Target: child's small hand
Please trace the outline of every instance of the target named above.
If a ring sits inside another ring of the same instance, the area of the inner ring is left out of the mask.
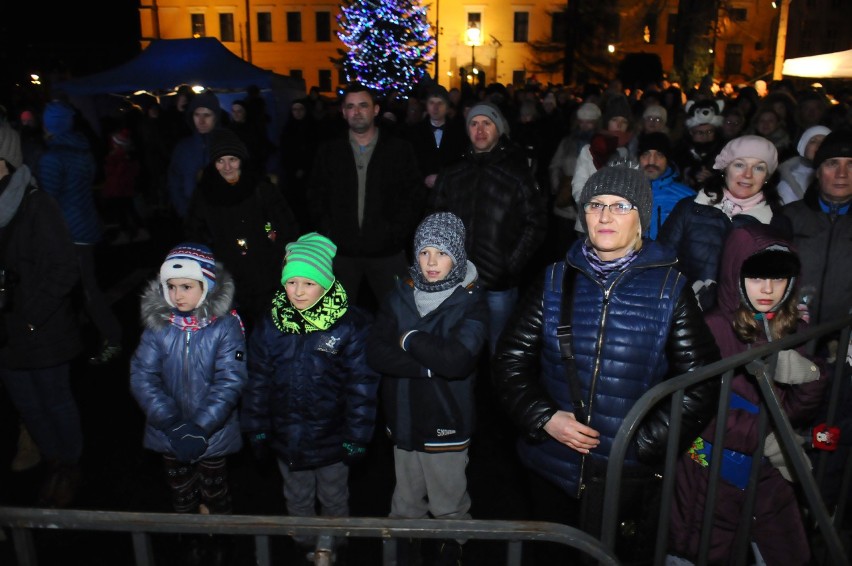
[[[206,435],[203,429],[192,421],[184,421],[179,423],[168,432],[169,440],[176,457],[181,462],[193,462],[199,459],[206,452],[208,444]]]

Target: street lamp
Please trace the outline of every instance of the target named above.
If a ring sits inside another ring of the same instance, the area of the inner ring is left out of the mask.
[[[476,22],[470,22],[469,26],[466,31],[466,43],[471,46],[471,54],[472,62],[471,66],[474,74],[478,74],[475,61],[475,47],[481,44],[481,30]]]

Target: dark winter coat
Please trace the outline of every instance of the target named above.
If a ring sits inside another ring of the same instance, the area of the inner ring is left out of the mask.
[[[80,353],[82,342],[72,301],[72,291],[79,280],[79,268],[70,234],[58,204],[53,197],[32,186],[33,179],[27,166],[22,166],[0,181],[0,203],[11,208],[13,204],[2,199],[17,189],[24,195],[12,219],[0,229],[0,242],[5,241],[5,247],[0,250],[0,268],[5,269],[8,278],[6,285],[11,310],[0,312],[0,335],[9,341],[0,345],[0,366],[13,369],[40,369],[67,363]],[[7,208],[0,216],[12,211]]]
[[[344,456],[343,441],[367,445],[372,438],[375,424],[379,378],[377,373],[368,366],[366,359],[366,345],[370,327],[369,315],[364,311],[350,305],[347,312],[326,331],[317,331],[304,334],[285,333],[276,328],[269,313],[264,316],[250,338],[249,349],[249,382],[244,393],[241,420],[242,429],[247,432],[266,432],[270,446],[279,458],[293,470],[317,468],[341,462]]]
[[[466,228],[465,247],[469,258],[478,268],[481,285],[487,290],[504,290],[518,286],[524,274],[524,269],[544,239],[547,220],[545,198],[534,178],[524,154],[504,137],[492,151],[483,153],[468,152],[463,160],[443,170],[439,176],[431,194],[429,209],[433,211],[449,211],[461,218]]]
[[[412,280],[399,281],[395,290],[388,298],[378,316],[368,346],[368,361],[373,368],[383,374],[382,397],[389,433],[395,446],[401,449],[423,452],[459,451],[468,447],[475,423],[474,385],[479,356],[487,336],[488,311],[483,292],[470,276],[475,270],[469,261],[467,280],[434,310],[421,317],[416,307]],[[400,336],[411,330],[417,331],[407,339],[407,351],[400,347]]]
[[[243,171],[238,184],[229,185],[211,163],[205,169],[198,187],[192,197],[185,224],[185,233],[188,240],[209,244],[217,260],[221,261],[234,278],[236,289],[236,308],[251,322],[259,318],[269,307],[273,295],[280,287],[281,269],[287,243],[295,240],[300,233],[297,222],[289,206],[276,186],[265,180],[260,180],[249,171]]]
[[[191,198],[199,180],[202,171],[210,162],[209,152],[210,134],[200,134],[193,124],[192,134],[179,140],[176,144],[170,157],[167,175],[167,184],[170,202],[174,210],[181,219],[186,217]]]
[[[523,434],[517,446],[523,463],[570,495],[578,497],[587,458],[550,437],[543,427],[558,410],[573,412],[573,404],[556,334],[564,302],[562,270],[574,271],[572,297],[573,346],[579,384],[588,415],[587,424],[600,432],[600,444],[588,458],[605,466],[614,439],[630,409],[645,392],[662,381],[720,359],[717,348],[684,277],[675,268],[676,259],[670,250],[647,239],[637,258],[623,271],[611,273],[603,285],[597,280],[582,252],[583,241],[574,242],[566,260],[547,267],[544,277],[530,288],[498,344],[493,374],[499,399]],[[626,465],[660,464],[668,442],[669,408],[658,408],[647,416],[636,435]],[[718,392],[718,381],[713,380],[688,390],[684,399],[683,438],[691,441],[714,414]]]
[[[233,281],[221,264],[217,263],[217,281],[202,305],[192,313],[207,324],[198,330],[180,328],[169,321],[177,311],[165,301],[159,278],[150,282],[141,299],[141,316],[145,328],[130,363],[130,390],[146,417],[144,447],[159,453],[174,454],[166,432],[180,421],[192,421],[203,429],[208,438],[208,446],[201,459],[215,458],[238,452],[242,445],[237,410],[241,392],[247,380],[246,347],[241,321],[231,310],[234,291]]]
[[[97,171],[97,166],[88,140],[82,132],[72,131],[67,133],[47,137],[46,148],[38,161],[38,169],[35,173],[40,188],[55,198],[59,204],[74,242],[78,244],[93,244],[99,242],[102,236],[102,224],[95,205],[93,187]]]
[[[830,215],[821,208],[818,183],[808,190],[802,200],[791,203],[782,208],[782,213],[792,224],[793,240],[799,251],[802,264],[801,286],[812,286],[815,290],[816,305],[811,308],[811,323],[827,322],[837,317],[847,315],[852,307],[852,278],[850,274],[850,259],[852,255],[852,207],[846,209],[846,214]]]
[[[318,151],[312,169],[308,199],[314,228],[337,244],[338,255],[350,257],[385,257],[398,254],[409,246],[418,223],[422,217],[424,193],[423,177],[419,171],[412,147],[408,142],[380,130],[367,170],[363,223],[359,228],[357,215],[358,205],[358,181],[355,157],[347,135],[325,142]]]
[[[688,279],[692,285],[702,309],[705,313],[715,305],[720,256],[728,234],[732,228],[757,223],[768,224],[778,229],[785,234],[790,233],[789,222],[780,214],[780,210],[765,201],[745,212],[729,217],[712,203],[708,194],[701,190],[696,197],[680,200],[671,212],[659,231],[657,240],[675,250],[678,261],[678,268]]]
[[[765,457],[761,462],[754,519],[750,525],[750,534],[768,565],[802,565],[808,563],[809,549],[793,487]],[[705,316],[724,358],[745,352],[750,346],[738,338],[732,326],[733,314],[742,302],[739,285],[741,265],[753,254],[775,243],[790,245],[765,230],[734,230],[726,245],[721,267],[717,306]],[[670,537],[670,551],[696,562],[709,481],[709,468],[698,464],[687,453],[678,460],[676,493],[672,506]],[[727,564],[735,562],[731,553],[739,529],[746,492],[723,480],[719,480],[708,564]],[[794,427],[807,423],[814,414],[824,394],[826,382],[824,376],[818,380],[796,385],[776,385],[775,391],[782,408]],[[752,454],[762,440],[758,434],[758,414],[738,407],[728,410],[723,448],[746,454]],[[740,369],[732,379],[732,391],[754,405],[760,404],[761,394],[754,377]],[[701,434],[701,438],[714,443],[715,417]],[[754,346],[767,343],[764,335]]]

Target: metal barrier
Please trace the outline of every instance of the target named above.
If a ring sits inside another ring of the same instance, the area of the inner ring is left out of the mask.
[[[490,520],[424,520],[377,518],[305,518],[281,516],[232,515],[225,516],[166,513],[145,513],[0,507],[0,525],[11,527],[19,566],[38,566],[32,529],[63,529],[118,532],[128,532],[132,538],[136,566],[155,566],[151,537],[152,533],[197,533],[221,535],[249,535],[254,537],[256,562],[258,566],[271,566],[270,537],[302,535],[382,539],[417,538],[427,539],[452,538],[479,540],[507,541],[506,566],[521,566],[522,542],[553,542],[576,548],[606,566],[619,566],[619,562],[597,539],[572,527],[546,522],[525,522]],[[328,554],[318,553],[315,564],[330,564]]]
[[[618,566],[615,547],[621,474],[627,449],[642,419],[656,403],[671,396],[671,429],[665,465],[661,511],[658,524],[654,564],[662,565],[665,559],[670,505],[673,497],[677,439],[681,426],[682,404],[685,389],[704,380],[722,378],[718,416],[726,414],[733,370],[753,360],[765,360],[772,375],[779,351],[795,347],[841,331],[830,393],[828,423],[834,423],[837,414],[852,316],[818,326],[661,383],[643,395],[628,414],[612,448],[607,474],[601,540],[572,527],[548,522],[484,520],[422,520],[379,518],[310,518],[246,515],[196,515],[0,507],[0,526],[10,527],[19,566],[38,566],[32,529],[63,529],[129,533],[132,538],[136,566],[156,566],[150,536],[155,533],[194,533],[253,536],[257,566],[271,565],[270,537],[304,535],[323,537],[372,538],[390,541],[402,538],[506,541],[506,566],[520,566],[523,542],[554,542],[577,549],[602,564]],[[842,525],[852,472],[852,463],[847,462],[846,471],[833,521],[821,498],[818,481],[823,477],[826,460],[823,456],[812,474],[802,451],[787,449],[807,503],[807,510],[825,549],[820,564],[838,566],[850,564],[838,532]],[[770,381],[758,379],[763,394],[761,435],[765,435],[770,418],[783,447],[795,447],[794,432],[780,406]],[[724,419],[720,418],[710,466],[711,479],[701,541],[699,566],[706,565],[715,492],[719,479]],[[736,545],[739,564],[745,564],[749,541],[749,521],[744,521]],[[749,517],[754,507],[754,495],[757,477],[753,472],[748,488],[751,494],[745,506],[744,517]],[[315,555],[315,564],[330,564],[330,553],[322,550]],[[753,456],[762,457],[762,444]],[[393,566],[385,557],[385,566]]]

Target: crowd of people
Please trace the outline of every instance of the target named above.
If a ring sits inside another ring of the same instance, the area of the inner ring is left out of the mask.
[[[69,383],[69,365],[83,350],[79,302],[100,335],[89,363],[108,364],[125,349],[133,350],[128,385],[145,419],[144,448],[162,455],[165,483],[177,513],[227,514],[232,511],[227,459],[247,446],[258,462],[276,462],[288,515],[349,515],[349,467],[359,463],[376,433],[391,438],[396,481],[389,516],[400,518],[470,519],[466,466],[477,439],[475,382],[491,381],[494,405],[517,430],[517,458],[527,469],[534,519],[562,522],[599,534],[602,483],[612,443],[627,413],[645,392],[666,379],[849,313],[852,308],[852,98],[775,80],[762,97],[753,86],[719,90],[663,84],[628,91],[615,79],[605,86],[448,89],[429,81],[406,99],[351,83],[335,101],[312,93],[294,102],[277,138],[269,135],[263,99],[252,88],[226,112],[215,92],[183,89],[167,99],[137,94],[96,133],[66,99],[0,114],[0,380],[20,415],[21,439],[13,469],[27,469],[42,459],[51,467],[36,504],[56,508],[72,506],[81,479],[79,462],[84,446],[77,407]],[[710,562],[728,563],[742,503],[742,478],[760,465],[758,496],[751,539],[752,559],[762,564],[807,564],[811,556],[788,461],[773,432],[761,438],[754,427],[762,403],[751,365],[735,373],[723,450],[739,465],[722,464],[723,500],[714,513]],[[697,563],[720,381],[709,379],[685,391],[668,561],[672,564]],[[154,213],[176,225],[180,234],[139,300],[144,331],[138,344],[127,344],[96,278],[97,246],[145,242],[155,229]],[[789,420],[808,438],[803,447],[811,454],[836,447],[809,434],[825,424],[827,365],[844,347],[829,338],[814,352],[783,350],[772,378]],[[669,441],[669,409],[665,405],[651,412],[637,431],[625,474],[642,479],[660,467]],[[227,563],[227,544],[187,545],[185,564]],[[465,540],[447,539],[429,556],[435,566],[463,564]],[[395,546],[397,564],[420,564],[422,548],[412,539]],[[852,435],[852,401],[844,398],[837,424],[844,451]],[[567,551],[541,544],[535,563],[553,564]],[[302,536],[295,541],[312,561],[317,539]],[[346,553],[339,539],[332,545],[342,563]],[[767,458],[751,462],[758,445]]]

